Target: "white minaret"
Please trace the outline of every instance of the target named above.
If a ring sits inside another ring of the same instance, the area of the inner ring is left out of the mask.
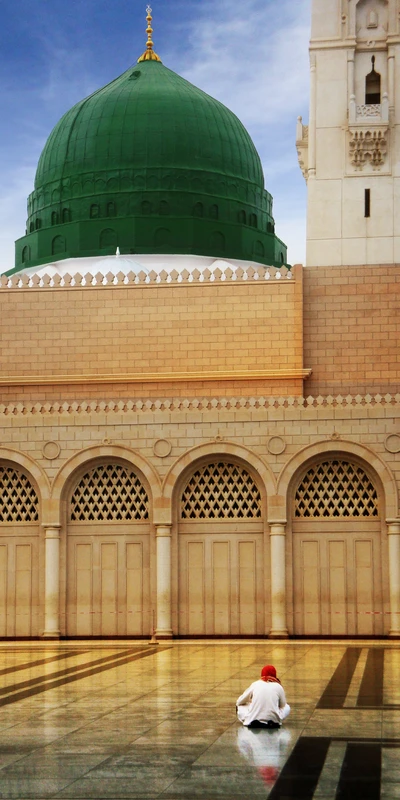
[[[307,266],[322,266],[400,263],[400,0],[312,0],[312,24],[310,48],[310,101],[309,124],[306,128],[298,118],[296,143],[300,165],[308,185],[307,242]]]

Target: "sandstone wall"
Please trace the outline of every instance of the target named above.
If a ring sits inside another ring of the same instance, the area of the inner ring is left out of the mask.
[[[311,395],[384,394],[398,391],[400,386],[400,362],[399,351],[400,329],[400,265],[383,265],[371,267],[312,267],[304,269],[304,366],[313,370],[311,378],[305,386],[305,392]]]

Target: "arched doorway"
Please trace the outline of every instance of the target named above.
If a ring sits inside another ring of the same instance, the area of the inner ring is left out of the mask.
[[[67,589],[67,635],[88,637],[97,636],[139,636],[149,635],[151,626],[150,609],[150,549],[149,494],[141,478],[131,466],[123,463],[98,463],[90,468],[82,468],[71,489],[68,502]]]
[[[292,506],[294,623],[294,633],[299,635],[360,636],[381,635],[384,631],[384,606],[382,594],[382,527],[379,494],[374,478],[360,462],[338,457],[325,458],[307,467],[296,482]]]
[[[254,477],[240,464],[222,460],[207,460],[186,475],[179,494],[179,591],[178,614],[179,634],[190,636],[250,636],[264,633],[264,546],[263,505],[261,493]]]
[[[38,492],[29,475],[17,466],[12,464],[2,464],[0,468],[0,637],[37,637],[39,633],[39,576],[41,557],[40,547],[39,500]]]

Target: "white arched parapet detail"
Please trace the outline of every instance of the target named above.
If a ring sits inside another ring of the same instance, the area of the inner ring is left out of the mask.
[[[29,474],[35,481],[40,497],[39,497],[42,507],[42,515],[44,510],[44,505],[49,500],[50,494],[50,483],[47,476],[38,463],[27,454],[20,451],[5,447],[0,447],[0,462],[5,461],[11,462],[17,467],[19,467]]]
[[[118,445],[99,445],[84,449],[70,458],[61,468],[54,479],[51,495],[53,510],[53,522],[61,524],[61,500],[67,487],[71,485],[72,476],[80,469],[87,465],[88,469],[103,460],[109,459],[120,460],[131,465],[133,469],[137,468],[147,481],[151,495],[149,499],[154,512],[162,505],[160,477],[146,459],[131,448]]]
[[[386,463],[370,448],[354,442],[341,440],[326,440],[307,446],[294,455],[287,463],[283,469],[278,479],[278,493],[286,498],[286,508],[288,501],[288,494],[290,483],[301,468],[314,459],[323,456],[352,456],[363,461],[368,468],[373,470],[381,481],[385,500],[385,518],[398,518],[398,491],[395,477]]]
[[[212,442],[196,446],[188,451],[174,463],[165,477],[163,484],[163,494],[165,506],[164,511],[164,524],[172,524],[172,501],[174,493],[182,475],[192,465],[207,458],[232,458],[238,460],[245,467],[256,473],[260,479],[267,497],[275,496],[276,488],[276,479],[268,464],[251,450],[245,447],[232,442],[223,441],[219,442]]]

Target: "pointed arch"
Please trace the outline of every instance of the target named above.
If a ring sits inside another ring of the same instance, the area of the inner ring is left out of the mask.
[[[397,518],[398,512],[398,491],[394,476],[388,465],[370,448],[352,441],[340,440],[324,440],[302,449],[289,460],[283,469],[278,479],[277,493],[288,501],[290,485],[301,468],[306,466],[309,461],[325,454],[333,455],[353,457],[363,462],[369,471],[374,471],[381,483],[385,501],[385,512],[386,518]]]
[[[33,479],[39,494],[39,499],[43,505],[50,497],[50,483],[45,473],[37,462],[28,455],[20,451],[5,447],[0,447],[0,462],[5,461],[10,462],[17,467],[19,467],[27,473],[29,477]]]
[[[71,487],[75,478],[78,473],[108,459],[129,464],[134,470],[138,470],[149,491],[150,504],[153,508],[159,508],[161,504],[161,488],[159,475],[155,471],[149,462],[132,449],[118,445],[100,445],[85,449],[73,456],[64,464],[55,477],[51,493],[54,506],[59,516],[56,523],[61,525],[61,506],[67,492]]]
[[[275,478],[271,469],[261,458],[245,447],[231,442],[223,441],[219,442],[212,442],[194,447],[178,459],[172,466],[163,481],[164,513],[163,523],[172,524],[172,508],[176,493],[179,489],[184,475],[188,472],[190,467],[207,458],[213,459],[217,458],[225,460],[231,458],[238,461],[252,474],[256,474],[267,497],[275,494],[276,488]]]

